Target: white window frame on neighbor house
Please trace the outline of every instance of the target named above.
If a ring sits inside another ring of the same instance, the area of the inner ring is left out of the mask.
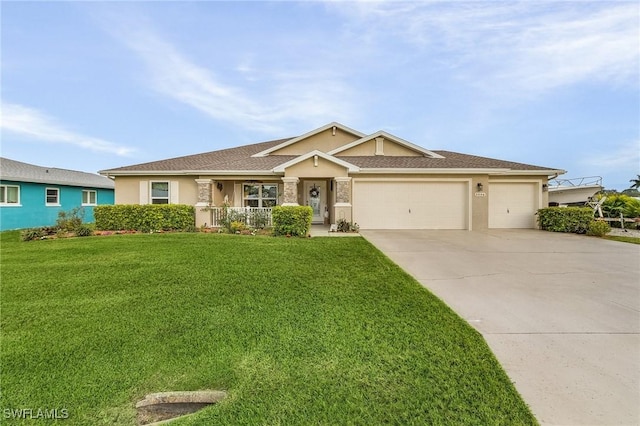
[[[149,192],[149,199],[151,204],[170,204],[171,200],[171,185],[169,181],[150,181]],[[154,196],[154,184],[166,184],[166,196]],[[159,201],[163,201],[166,200],[166,202],[156,202]]]
[[[83,190],[82,193],[82,206],[96,206],[97,204],[97,191],[95,190]]]
[[[20,206],[20,186],[16,185],[0,185],[0,206]],[[15,189],[15,201],[13,201],[9,198],[10,193],[9,189]]]
[[[243,183],[242,189],[243,199],[243,206],[248,207],[270,208],[277,205],[278,195],[278,183]],[[265,187],[273,188],[275,190],[275,194],[271,197],[270,191],[265,192]],[[257,193],[246,189],[250,187],[257,188]]]
[[[47,187],[45,190],[45,202],[46,206],[60,206],[60,190],[59,188]],[[51,196],[52,198],[53,196],[52,194],[50,197],[49,192],[54,190],[55,194],[55,202],[51,201],[49,201]]]

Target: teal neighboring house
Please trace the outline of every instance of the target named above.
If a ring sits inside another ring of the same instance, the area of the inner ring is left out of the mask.
[[[55,225],[59,211],[69,211],[80,206],[84,212],[84,222],[90,223],[94,221],[93,210],[96,205],[107,204],[114,204],[114,182],[110,179],[96,174],[49,167],[43,167],[4,158],[0,158],[0,231]]]

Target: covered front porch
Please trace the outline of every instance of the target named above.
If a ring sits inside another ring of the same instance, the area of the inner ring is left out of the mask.
[[[289,206],[302,205],[310,206],[313,211],[312,223],[316,225],[331,225],[340,220],[351,221],[351,177],[282,177],[280,181],[234,180],[195,179],[198,185],[198,202],[196,206],[196,220],[198,226],[220,227],[225,220],[231,220],[241,222],[250,227],[261,228],[272,226],[272,208],[277,205]]]

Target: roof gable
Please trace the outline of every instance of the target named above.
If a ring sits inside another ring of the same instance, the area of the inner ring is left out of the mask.
[[[352,164],[346,161],[332,156],[318,150],[314,150],[290,160],[275,167],[271,170],[275,173],[281,173],[285,172],[285,169],[308,159],[315,156],[322,158],[330,162],[346,168],[350,173],[357,172],[359,171],[359,167]]]
[[[365,136],[365,134],[336,122],[333,122],[326,125],[272,147],[252,155],[252,157],[263,157],[272,154],[297,155],[301,155],[301,152],[295,153],[290,149],[286,151],[286,148],[291,147],[296,144],[298,144],[322,134],[330,131],[332,136],[341,136],[335,142],[340,145],[344,145],[345,139],[349,140],[361,138]],[[309,151],[303,149],[304,153]]]
[[[377,140],[378,138],[382,138],[385,143],[389,142],[409,150],[414,153],[432,158],[443,158],[442,156],[434,152],[421,147],[396,136],[390,134],[381,130],[370,135],[367,135],[346,145],[339,147],[328,152],[331,155],[341,154],[345,156],[349,155],[348,151],[356,147],[364,144],[368,142]],[[376,155],[384,155],[384,148],[382,148],[381,153]],[[399,156],[406,156],[406,154],[402,155]]]

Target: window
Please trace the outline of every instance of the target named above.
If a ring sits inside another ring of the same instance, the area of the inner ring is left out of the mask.
[[[82,193],[82,205],[96,205],[97,203],[97,192],[94,190],[83,190]]]
[[[151,182],[151,204],[169,204],[169,182]]]
[[[18,205],[20,202],[20,187],[12,185],[0,185],[0,205]]]
[[[243,198],[245,207],[272,207],[277,205],[277,184],[243,184]]]
[[[60,205],[59,190],[58,188],[46,188],[46,205],[53,205],[57,206]]]

